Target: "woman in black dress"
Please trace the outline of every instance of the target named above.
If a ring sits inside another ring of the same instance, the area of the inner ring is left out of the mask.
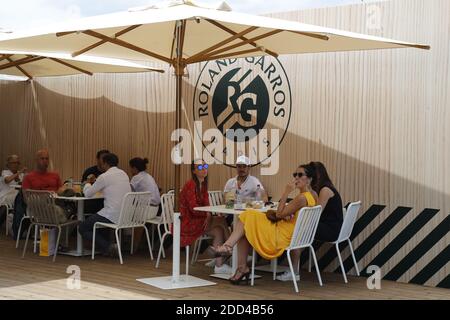
[[[313,189],[319,195],[318,205],[321,205],[323,209],[315,237],[316,240],[331,242],[336,241],[339,235],[343,221],[343,209],[341,197],[332,182],[323,163],[319,162],[312,162],[309,164],[315,168],[315,178],[313,178],[311,185]]]

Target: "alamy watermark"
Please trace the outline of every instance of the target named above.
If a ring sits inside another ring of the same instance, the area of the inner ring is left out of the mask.
[[[375,265],[372,265],[367,268],[367,274],[371,274],[370,275],[367,280],[367,288],[370,290],[380,290],[381,288],[381,271],[380,267]]]
[[[71,265],[67,267],[66,272],[67,273],[71,275],[66,279],[66,285],[67,289],[72,290],[80,290],[81,288],[81,270],[79,266],[75,265]]]
[[[239,129],[238,130],[228,129],[225,135],[217,128],[211,128],[203,132],[201,121],[195,121],[194,125],[196,133],[193,137],[188,129],[178,129],[173,131],[171,135],[171,140],[178,143],[172,148],[171,157],[173,164],[190,164],[193,159],[201,158],[208,164],[217,164],[234,165],[236,158],[241,155],[248,156],[252,165],[261,164],[261,175],[274,175],[278,173],[279,167],[279,147],[280,135],[278,129],[260,129],[257,135],[254,129],[245,130]]]

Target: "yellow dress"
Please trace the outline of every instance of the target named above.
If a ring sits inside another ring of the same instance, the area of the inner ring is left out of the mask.
[[[268,260],[276,258],[280,256],[290,244],[298,213],[297,211],[293,219],[287,221],[283,220],[273,223],[267,219],[265,214],[253,209],[249,209],[240,214],[239,218],[244,225],[245,235],[249,242],[259,255]],[[313,196],[310,192],[301,193],[306,197],[308,207],[316,206],[316,202]]]

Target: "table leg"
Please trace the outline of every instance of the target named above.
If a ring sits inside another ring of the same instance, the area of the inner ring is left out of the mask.
[[[82,256],[83,254],[83,240],[80,234],[77,225],[77,245],[76,252],[77,250],[77,255]],[[84,201],[82,201],[84,200],[78,201],[77,215],[77,219],[80,221],[84,221]]]
[[[237,246],[236,244],[233,248],[232,257],[232,274],[235,274],[236,271],[238,266],[238,253]],[[233,214],[233,230],[235,229],[238,218],[239,215],[235,214],[234,216]]]

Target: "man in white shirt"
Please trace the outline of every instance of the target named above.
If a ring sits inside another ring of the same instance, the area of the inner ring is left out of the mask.
[[[131,187],[134,192],[151,192],[150,201],[151,206],[158,206],[160,203],[160,194],[159,189],[154,179],[150,174],[146,172],[147,168],[148,160],[147,158],[142,159],[142,158],[137,157],[130,160],[129,163],[132,175],[133,175],[130,183]]]
[[[3,205],[13,206],[14,200],[17,195],[18,191],[14,187],[20,185],[23,179],[26,168],[19,170],[20,165],[20,161],[18,155],[10,155],[7,159],[7,169],[1,172],[0,183],[0,227],[6,219],[6,207]]]
[[[131,192],[130,182],[127,174],[122,170],[117,167],[119,160],[115,154],[109,153],[103,155],[101,159],[101,166],[104,172],[96,179],[94,175],[88,176],[86,185],[84,187],[83,192],[86,197],[92,198],[100,191],[104,198],[104,208],[81,223],[79,227],[79,231],[83,238],[92,241],[93,231],[93,227],[96,222],[113,223],[118,223],[122,202],[126,193]],[[98,232],[96,235],[96,245],[103,254],[109,255],[115,253],[116,247],[111,244],[105,233]]]
[[[226,184],[224,189],[224,193],[229,192],[233,190],[237,190],[240,196],[244,198],[250,197],[255,198],[256,192],[258,185],[262,191],[262,200],[267,203],[268,198],[263,186],[259,179],[255,177],[250,175],[250,161],[248,157],[244,156],[239,156],[236,162],[237,176],[228,180]]]

